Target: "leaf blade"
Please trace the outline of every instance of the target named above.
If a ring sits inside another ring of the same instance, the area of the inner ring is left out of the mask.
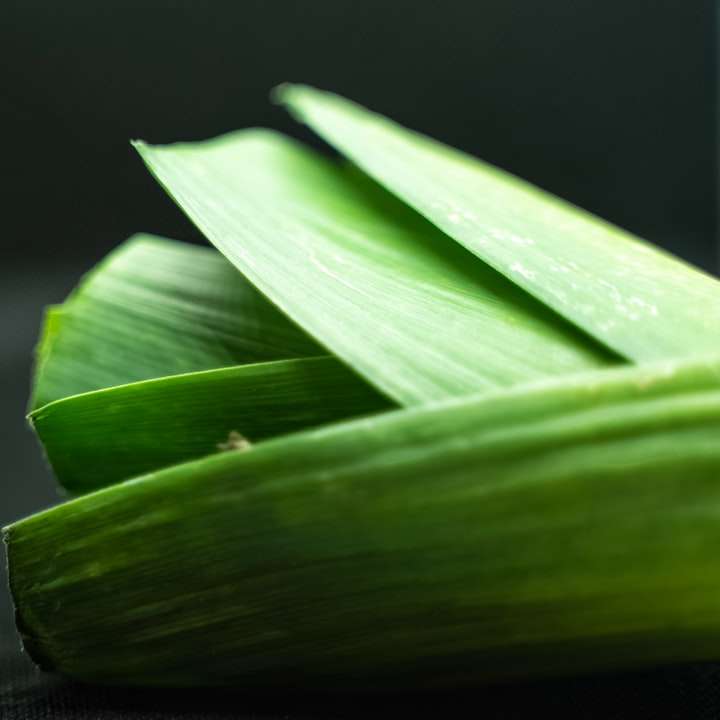
[[[261,296],[217,252],[150,235],[137,235],[125,242],[81,281],[79,286],[62,306],[49,309],[37,354],[31,410],[63,397],[171,374],[204,370],[250,362],[324,354],[323,350]]]
[[[563,373],[612,364],[614,358],[466,253],[446,243],[443,237],[399,203],[386,199],[384,208],[367,200],[367,194],[346,171],[276,134],[252,129],[209,141],[161,146],[134,143],[146,165],[201,231],[266,295],[319,341],[394,400],[410,405],[556,373]]]
[[[42,443],[47,457],[60,484],[73,494],[88,492],[139,475],[217,452],[232,433],[239,433],[252,443],[272,437],[346,418],[387,410],[391,404],[334,358],[320,357],[259,363],[148,380],[68,397],[38,408],[29,417]]]
[[[718,350],[717,332],[720,327],[720,282],[657,249],[634,236],[486,163],[410,130],[341,97],[306,86],[284,85],[277,89],[275,96],[299,118],[374,178],[449,235],[535,297],[623,357],[638,362],[710,353]]]

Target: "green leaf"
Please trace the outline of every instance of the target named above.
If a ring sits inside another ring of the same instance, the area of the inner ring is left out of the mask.
[[[399,404],[411,405],[551,375],[562,375],[615,362],[615,358],[447,238],[415,213],[346,169],[270,131],[253,130],[235,133],[206,142],[156,146],[134,143],[147,165],[180,206],[214,245],[256,286],[310,334]]]
[[[51,308],[47,314],[43,336],[38,349],[32,409],[70,395],[156,377],[260,361],[324,354],[323,350],[259,294],[223,257],[214,251],[147,235],[138,235],[127,241],[90,273],[62,306]]]
[[[30,418],[43,444],[48,458],[60,483],[72,493],[82,493],[167,466],[214,453],[223,448],[231,449],[236,433],[252,442],[345,418],[389,409],[390,403],[334,358],[325,357],[261,363],[155,379],[87,393],[53,402],[33,412]]]
[[[691,356],[720,350],[720,282],[666,254],[626,232],[481,161],[411,131],[338,96],[303,86],[285,86],[278,89],[277,98],[357,165],[449,235],[535,297],[627,359],[637,361]]]
[[[439,685],[502,677],[716,658],[720,649],[718,546],[720,542],[720,360],[688,365],[669,364],[606,370],[427,407],[396,411],[264,442],[242,453],[224,453],[117,485],[29,518],[6,529],[11,583],[26,648],[42,664],[83,680],[140,685],[326,686]]]

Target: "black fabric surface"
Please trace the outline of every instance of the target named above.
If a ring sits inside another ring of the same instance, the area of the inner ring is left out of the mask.
[[[720,666],[708,665],[661,669],[650,672],[558,680],[461,691],[447,694],[381,695],[352,696],[342,695],[307,696],[296,694],[252,695],[240,691],[154,690],[85,686],[37,671],[13,642],[5,642],[0,653],[0,719],[7,720],[220,720],[228,719],[255,720],[405,717],[412,718],[458,718],[468,716],[515,719],[557,717],[597,719],[630,718],[710,719],[720,717]]]

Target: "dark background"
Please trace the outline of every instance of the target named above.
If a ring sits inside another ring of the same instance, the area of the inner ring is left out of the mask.
[[[156,142],[203,138],[250,124],[272,126],[323,147],[267,99],[270,87],[289,79],[341,92],[408,125],[483,157],[621,225],[710,270],[715,270],[716,172],[715,4],[697,0],[481,0],[467,1],[351,0],[199,2],[10,2],[0,2],[0,108],[2,228],[0,376],[3,388],[0,421],[4,471],[0,480],[0,525],[56,501],[52,482],[23,419],[32,350],[43,304],[60,301],[84,271],[132,232],[145,230],[195,242],[202,239],[152,180],[127,143],[133,136]],[[577,680],[491,694],[500,708],[497,717],[524,716],[529,707],[571,711],[576,716],[701,716],[717,706],[720,689],[715,669],[707,667],[601,679]],[[14,670],[0,668],[0,717],[26,717],[55,702],[53,717],[114,717],[126,707],[127,695],[90,693],[40,681],[17,653],[8,600],[0,590],[0,649]],[[133,711],[168,706],[167,696],[140,696]],[[388,704],[396,715],[404,703]]]

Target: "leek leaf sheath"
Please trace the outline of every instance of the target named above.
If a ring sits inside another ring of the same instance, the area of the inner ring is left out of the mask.
[[[718,548],[720,541],[720,361],[687,366],[663,365],[604,371],[416,409],[400,410],[263,442],[245,452],[221,454],[112,486],[6,528],[12,588],[27,649],[42,665],[84,680],[142,685],[331,686],[441,685],[519,675],[644,665],[715,657],[720,643]]]

